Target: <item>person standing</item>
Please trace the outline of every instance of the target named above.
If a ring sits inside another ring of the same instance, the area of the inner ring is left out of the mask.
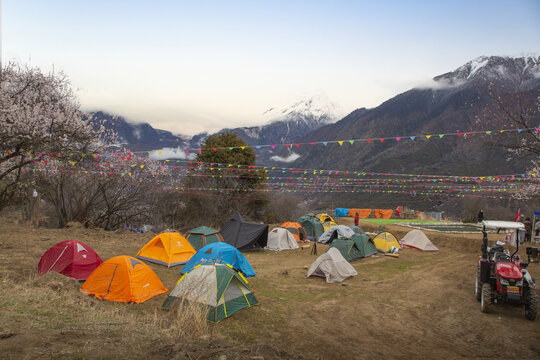
[[[482,209],[481,209],[478,214],[477,216],[478,218],[478,222],[482,222],[484,219],[484,214]]]
[[[523,223],[525,227],[525,242],[531,242],[532,228],[532,221],[527,217],[523,222]]]
[[[357,226],[358,226],[359,222],[359,214],[360,213],[356,212],[354,218],[354,225]]]

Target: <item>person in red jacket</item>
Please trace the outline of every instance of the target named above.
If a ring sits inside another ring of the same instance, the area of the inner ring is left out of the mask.
[[[356,212],[354,218],[354,225],[357,226],[358,226],[359,222],[359,214],[360,213]]]

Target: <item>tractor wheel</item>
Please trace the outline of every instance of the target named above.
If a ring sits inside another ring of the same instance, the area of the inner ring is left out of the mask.
[[[536,319],[538,307],[538,298],[537,294],[533,289],[529,289],[529,292],[527,298],[527,302],[525,305],[525,313],[526,319],[533,321]]]
[[[481,292],[481,311],[485,313],[489,312],[492,302],[492,296],[491,287],[489,283],[485,283],[482,285]]]
[[[481,301],[481,288],[480,273],[480,269],[478,268],[476,273],[475,286],[475,293],[477,301]]]

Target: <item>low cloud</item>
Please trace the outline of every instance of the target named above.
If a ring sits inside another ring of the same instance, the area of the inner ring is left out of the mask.
[[[182,149],[165,148],[158,150],[154,150],[150,152],[149,157],[153,160],[179,159],[186,160],[195,160],[197,154],[193,153],[187,153]]]
[[[422,82],[414,88],[418,89],[429,89],[436,90],[447,89],[451,88],[458,87],[466,83],[466,79],[450,79],[442,78],[438,80],[431,79]]]
[[[288,163],[290,163],[296,160],[300,157],[300,155],[293,152],[288,156],[284,158],[285,157],[277,156],[272,156],[270,159],[274,161]]]

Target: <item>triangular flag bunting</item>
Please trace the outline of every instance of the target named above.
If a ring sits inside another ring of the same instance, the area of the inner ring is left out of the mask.
[[[338,141],[339,145],[342,146],[343,142],[344,141]]]

